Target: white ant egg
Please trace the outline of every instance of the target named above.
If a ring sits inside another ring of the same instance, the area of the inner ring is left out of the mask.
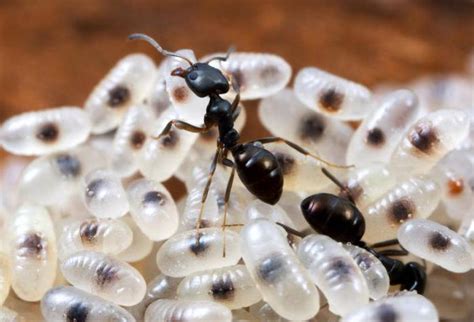
[[[466,272],[471,269],[473,260],[472,255],[472,250],[468,242],[460,235],[446,227],[430,220],[422,219],[416,219],[407,222],[401,226],[398,232],[398,240],[403,247],[413,254],[436,264],[450,271],[458,273]]]
[[[448,110],[444,109],[431,113],[420,119],[407,131],[404,137],[395,150],[391,158],[392,167],[402,176],[406,176],[415,173],[426,173],[442,158],[450,151],[456,148],[468,134],[469,128],[469,120],[467,116],[463,111],[457,110]]]
[[[10,291],[11,284],[12,280],[11,263],[10,259],[8,255],[2,251],[0,251],[0,307],[4,303]],[[2,321],[1,318],[0,321]]]
[[[156,258],[158,267],[162,273],[174,277],[182,277],[198,271],[213,269],[237,264],[241,257],[240,247],[239,243],[240,239],[238,234],[230,230],[224,231],[220,228],[205,228],[198,230],[192,230],[176,234],[166,241],[159,249]]]
[[[57,108],[25,113],[12,117],[4,122],[0,130],[0,143],[5,150],[14,154],[23,155],[41,155],[69,149],[78,145],[86,140],[90,134],[91,126],[88,115],[82,109],[75,107],[63,107]]]
[[[99,297],[95,296],[73,287],[67,286],[60,286],[51,289],[47,292],[41,301],[41,311],[44,318],[48,321],[60,322],[101,321],[135,322],[135,319],[124,309],[119,306],[114,304]]]
[[[227,76],[235,87],[239,89],[241,98],[243,100],[257,99],[270,96],[278,92],[286,86],[290,79],[292,71],[291,67],[282,57],[272,54],[240,52],[230,53],[229,58],[225,61],[214,61],[209,64],[219,69]],[[205,58],[211,58],[215,56],[222,56],[222,54],[209,55]]]
[[[172,71],[178,68],[188,69],[189,65],[186,61],[172,57],[164,61],[163,69],[163,73],[165,77],[166,87],[167,92],[179,119],[183,121],[189,122],[198,126],[203,123],[204,117],[209,98],[207,97],[202,98],[193,93],[186,83],[185,79],[183,78],[171,75]],[[176,53],[189,59],[190,61],[195,62],[196,58],[193,51],[188,49],[177,50]]]
[[[197,300],[208,300],[223,304],[232,310],[250,306],[260,301],[261,297],[260,293],[256,286],[247,269],[244,265],[236,265],[207,271],[197,272],[187,276],[181,281],[177,290],[178,299]]]
[[[392,92],[385,96],[377,109],[372,113],[368,115],[357,129],[352,137],[347,149],[346,160],[346,164],[364,165],[371,162],[382,162],[387,163],[390,159],[391,154],[407,129],[416,119],[419,113],[418,100],[416,96],[412,91],[403,89]]]
[[[259,113],[259,119],[266,129],[274,135],[282,137],[301,145],[312,151],[316,152],[323,158],[335,162],[339,162],[345,158],[347,147],[353,133],[352,127],[340,121],[333,118],[327,117],[315,111],[310,110],[302,103],[298,99],[291,89],[286,88],[276,94],[261,100],[258,111]]]
[[[150,304],[159,299],[174,299],[176,295],[177,288],[181,280],[182,279],[174,278],[170,277],[163,274],[160,274],[157,276],[147,284],[147,291],[145,296],[142,301],[138,304],[126,308],[128,312],[129,312],[134,316],[137,321],[143,321],[146,310]]]
[[[399,183],[393,187],[378,199],[368,206],[365,211],[366,230],[364,236],[365,242],[378,242],[396,237],[397,231],[400,225],[407,221],[417,218],[428,218],[436,208],[440,199],[440,190],[437,184],[433,181],[425,177],[414,177]]]
[[[244,226],[241,232],[241,239],[242,257],[263,298],[278,314],[287,319],[305,320],[311,318],[317,314],[319,309],[319,294],[308,273],[298,259],[289,245],[285,236],[277,225],[266,219],[260,218]]]
[[[209,301],[171,300],[173,299],[161,299],[152,303],[146,310],[144,322],[180,321],[207,322],[211,321],[228,322],[232,322],[232,313],[228,308],[221,304]]]
[[[86,176],[84,181],[84,201],[87,208],[93,215],[99,218],[117,218],[126,214],[129,209],[129,204],[124,189],[120,180],[112,171],[105,168],[101,168],[93,171]]]
[[[131,245],[133,238],[133,234],[130,228],[122,221],[115,219],[103,219],[89,218],[82,220],[74,221],[66,225],[63,229],[58,241],[58,254],[61,261],[67,257],[77,252],[84,250],[98,251],[107,254],[115,255],[125,250]]]
[[[116,256],[121,260],[128,262],[136,262],[141,260],[148,256],[152,252],[153,246],[153,241],[148,238],[141,230],[130,215],[125,216],[118,219],[126,224],[132,231],[133,235],[133,239],[131,245]]]
[[[329,310],[337,315],[344,316],[369,302],[369,290],[365,279],[358,265],[341,245],[327,236],[311,234],[305,237],[300,243],[298,247],[298,256],[302,263],[308,270],[315,284],[325,296],[329,304]]]
[[[169,191],[160,183],[146,179],[140,179],[133,182],[128,186],[127,191],[128,198],[130,205],[130,213],[137,225],[147,237],[154,241],[158,241],[166,239],[174,235],[178,228],[179,220],[179,214],[175,203]]]
[[[386,296],[389,290],[390,284],[390,280],[386,269],[377,257],[376,257],[368,251],[360,247],[348,243],[343,246],[359,267],[367,283],[370,298],[376,300]]]
[[[18,297],[25,301],[34,302],[39,301],[46,291],[51,288],[56,277],[57,257],[57,245],[54,227],[48,212],[44,207],[29,205],[24,205],[19,208],[15,214],[9,226],[9,244],[12,275],[12,287]]]
[[[295,78],[294,85],[294,91],[299,100],[311,109],[329,116],[345,120],[358,120],[363,118],[371,111],[373,107],[371,103],[371,92],[364,86],[313,67],[306,67],[299,71]]]
[[[130,106],[141,103],[150,89],[150,85],[155,77],[157,77],[157,70],[155,64],[148,56],[141,54],[131,54],[121,59],[100,82],[94,89],[84,104],[85,110],[89,113],[92,124],[92,131],[95,135],[107,132],[115,128],[119,125],[124,114]]]
[[[422,296],[415,293],[408,293],[397,296],[384,298],[370,303],[353,312],[342,319],[341,322],[349,322],[386,321],[409,322],[413,321],[434,322],[438,322],[439,320],[437,311],[434,305],[429,300]]]
[[[89,251],[85,250],[73,254],[66,258],[61,264],[61,270],[66,280],[74,286],[87,292],[96,295],[120,305],[129,306],[137,304],[145,297],[146,285],[145,281],[139,272],[130,265],[114,258],[99,252]]]

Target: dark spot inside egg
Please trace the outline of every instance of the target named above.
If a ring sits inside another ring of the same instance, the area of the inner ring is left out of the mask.
[[[143,131],[139,130],[135,130],[132,134],[130,138],[130,144],[132,148],[138,150],[142,147],[146,140],[146,135]]]
[[[326,127],[326,123],[323,117],[319,115],[315,114],[311,114],[303,117],[300,122],[299,135],[301,139],[313,142],[317,142],[323,135]]]
[[[177,87],[173,90],[172,95],[175,101],[179,103],[184,103],[187,99],[189,94],[187,88],[183,86],[178,86],[180,87]]]
[[[272,65],[267,65],[269,66],[266,66],[260,71],[259,76],[262,81],[263,84],[268,86],[275,82],[275,80],[279,78],[278,77],[280,73],[278,68]]]
[[[277,254],[273,254],[260,262],[256,269],[258,277],[267,283],[273,283],[280,279],[286,271],[285,266],[285,261],[281,256]]]
[[[179,141],[179,136],[176,132],[175,130],[171,130],[168,134],[162,137],[160,141],[162,145],[163,146],[169,148],[176,146]]]
[[[380,128],[375,128],[371,129],[367,132],[366,141],[369,145],[376,147],[380,146],[381,144],[382,146],[385,141],[385,136],[383,132]]]
[[[90,200],[96,197],[99,191],[105,187],[105,181],[101,179],[95,179],[88,184],[86,188],[86,198]]]
[[[78,158],[72,155],[66,154],[61,154],[56,156],[55,161],[60,173],[66,177],[76,177],[80,175],[81,171],[81,164]]]
[[[211,288],[211,293],[214,299],[217,300],[227,300],[232,299],[235,293],[235,291],[233,283],[229,276],[224,275],[221,279],[214,281]]]
[[[43,251],[46,247],[46,243],[40,235],[36,233],[30,233],[23,237],[23,239],[19,242],[18,247],[20,251],[21,256],[30,257],[39,257]]]
[[[202,233],[199,233],[195,236],[193,236],[190,242],[189,248],[192,253],[197,256],[201,255],[208,249],[209,245],[205,237]]]
[[[319,105],[325,110],[329,112],[336,112],[340,110],[342,104],[344,99],[344,95],[343,94],[338,92],[334,89],[329,89],[322,92],[319,98]]]
[[[409,134],[409,139],[412,145],[419,151],[428,154],[432,152],[436,147],[439,142],[438,136],[434,128],[428,123],[419,123]]]
[[[435,250],[439,251],[443,251],[447,250],[450,246],[451,245],[451,241],[449,237],[439,232],[435,232],[430,236],[429,241],[429,243],[431,247]]]
[[[291,155],[279,152],[275,152],[273,153],[282,171],[283,175],[287,175],[291,173],[294,167],[296,162],[294,158]]]
[[[130,90],[125,86],[123,85],[117,85],[117,86],[111,89],[108,94],[109,96],[107,104],[111,107],[114,108],[122,106],[130,100],[131,96]]]
[[[231,82],[236,85],[233,86],[241,90],[244,89],[245,85],[245,79],[243,74],[241,71],[236,69],[237,70],[234,70],[230,71],[231,77]]]
[[[353,271],[351,266],[344,260],[339,258],[335,258],[330,264],[329,266],[329,270],[333,271],[335,275],[339,276],[340,277],[344,277],[350,275]]]
[[[415,207],[412,201],[405,199],[401,199],[392,203],[388,211],[390,221],[396,225],[400,225],[401,224],[412,217],[415,211]]]
[[[161,206],[166,202],[166,196],[161,193],[162,192],[154,191],[150,191],[146,193],[143,198],[143,204],[144,206],[151,205],[157,205],[157,204]]]
[[[398,316],[397,312],[393,309],[393,307],[387,304],[382,304],[377,308],[376,315],[378,319],[377,320],[377,321],[384,322],[397,322],[398,320]]]
[[[97,285],[101,287],[103,287],[113,281],[117,279],[118,277],[117,272],[118,274],[118,269],[115,267],[107,263],[100,263],[98,267],[95,272],[95,280]]]
[[[80,302],[77,302],[72,304],[66,312],[65,314],[66,322],[86,322],[88,317],[89,312],[89,308],[84,304]]]
[[[40,140],[45,143],[52,143],[56,141],[58,139],[59,135],[59,129],[58,127],[55,123],[49,122],[48,123],[42,124],[39,128],[36,134],[36,137]]]
[[[88,244],[93,244],[97,235],[99,226],[97,222],[94,220],[90,221],[88,221],[81,224],[79,232],[81,239],[82,242]]]
[[[464,182],[462,178],[458,178],[456,179],[450,179],[447,184],[448,188],[448,191],[451,196],[456,196],[462,193],[464,189]]]

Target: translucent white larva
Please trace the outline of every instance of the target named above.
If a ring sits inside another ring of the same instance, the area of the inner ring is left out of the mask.
[[[19,182],[20,193],[23,200],[29,201],[41,205],[57,205],[60,200],[66,199],[77,192],[84,175],[95,168],[106,165],[106,159],[96,150],[88,146],[82,146],[67,152],[60,152],[35,159],[24,169]]]
[[[0,129],[0,143],[4,149],[14,154],[25,155],[41,155],[64,150],[72,148],[85,141],[89,135],[91,130],[91,124],[88,115],[81,109],[77,107],[62,107],[57,108],[25,113],[12,117],[5,122]]]
[[[99,252],[87,251],[78,252],[66,258],[61,264],[61,270],[66,280],[74,286],[90,293],[96,295],[120,305],[129,306],[139,303],[144,297],[146,290],[146,284],[140,273],[134,268],[126,263]]]
[[[458,230],[458,234],[459,234],[466,239],[466,241],[470,244],[471,248],[471,253],[473,260],[472,264],[472,268],[474,268],[474,215],[473,217],[474,209],[474,205],[470,208],[470,213],[465,217],[460,226]]]
[[[342,245],[352,257],[360,269],[367,283],[370,298],[376,300],[377,300],[387,295],[390,285],[390,280],[387,271],[379,259],[365,249],[349,244]]]
[[[369,113],[372,108],[371,101],[371,92],[364,86],[345,79],[313,67],[307,67],[299,71],[295,78],[294,87],[295,93],[299,100],[305,104],[308,108],[336,118],[347,120],[358,120],[363,118]]]
[[[89,218],[82,220],[74,221],[64,227],[59,239],[58,250],[59,259],[62,260],[71,255],[82,250],[98,251],[107,254],[115,255],[128,248],[132,244],[133,236],[131,229],[122,221],[114,219],[103,219]]]
[[[57,257],[57,246],[53,223],[46,209],[40,206],[24,205],[18,209],[9,226],[9,244],[12,273],[12,287],[18,297],[25,301],[33,302],[39,301],[46,291],[51,288],[56,277]]]
[[[137,105],[129,108],[121,122],[114,137],[111,160],[111,166],[115,173],[121,177],[127,177],[132,175],[138,170],[136,158],[139,152],[143,147],[153,129],[153,124],[154,116],[151,110],[144,105]]]
[[[224,232],[221,228],[206,228],[204,229],[187,231],[175,235],[166,241],[159,249],[157,255],[157,263],[161,272],[169,276],[176,277],[182,277],[198,271],[213,269],[237,264],[241,257],[240,247],[239,243],[240,239],[238,234],[232,231],[228,230]],[[225,256],[223,256],[224,248],[224,238],[225,240]]]
[[[366,230],[364,236],[365,242],[378,242],[396,237],[397,231],[400,225],[409,220],[416,218],[427,218],[436,208],[440,199],[440,190],[437,184],[428,178],[418,177],[413,178],[400,182],[371,204],[366,208],[365,212]]]
[[[404,137],[393,153],[390,162],[400,175],[407,175],[415,173],[426,173],[442,158],[450,151],[457,147],[468,134],[469,128],[469,118],[462,110],[449,110],[443,109],[429,114],[417,121],[406,133]]]
[[[179,119],[200,126],[204,121],[204,117],[209,99],[208,97],[199,97],[187,86],[185,79],[180,77],[171,75],[172,71],[178,68],[189,69],[189,64],[184,60],[171,57],[164,61],[163,72],[165,79],[167,92]],[[187,58],[193,62],[197,61],[193,51],[188,49],[177,50],[177,53]]]
[[[270,205],[263,202],[257,199],[251,202],[248,206],[246,210],[246,222],[250,222],[259,218],[264,218],[276,223],[281,223],[289,227],[296,229],[296,227],[292,220],[285,211],[284,209],[277,205]]]
[[[92,122],[92,133],[97,134],[104,133],[117,127],[127,109],[131,106],[142,102],[148,92],[153,80],[157,75],[156,67],[152,60],[147,56],[142,54],[133,54],[127,56],[120,60],[100,82],[94,89],[84,104],[86,110],[89,114]]]
[[[232,310],[253,305],[261,300],[261,295],[247,269],[244,265],[236,265],[213,270],[199,272],[186,276],[181,282],[177,290],[178,298],[190,300],[208,300],[223,304]]]
[[[232,322],[232,313],[228,308],[221,304],[209,301],[170,300],[166,299],[154,301],[148,308],[145,313],[145,322],[179,321],[188,322],[208,322],[212,321],[227,322]]]
[[[119,306],[114,304],[99,297],[95,296],[73,287],[67,286],[59,286],[48,291],[41,301],[41,311],[43,316],[47,321],[56,322],[92,322],[99,321],[110,322],[114,321],[119,322],[135,322],[135,319],[124,309]]]
[[[6,307],[2,306],[0,308],[0,321],[5,322],[26,322],[18,313]]]
[[[128,262],[135,262],[139,261],[143,259],[151,253],[153,248],[153,241],[148,238],[141,230],[130,215],[127,215],[119,219],[126,224],[132,230],[133,236],[133,240],[131,245],[126,249],[117,255],[118,259]]]
[[[273,310],[271,306],[267,303],[263,301],[251,306],[249,309],[251,314],[255,317],[255,321],[261,321],[284,322],[289,322],[294,320],[289,320],[281,316]]]
[[[393,151],[407,129],[416,119],[419,113],[418,100],[416,96],[412,91],[402,89],[390,93],[384,97],[379,107],[362,122],[352,137],[347,150],[346,159],[346,164],[365,165],[371,162],[388,162]]]
[[[420,219],[416,219],[407,222],[401,226],[398,232],[398,239],[401,245],[410,252],[419,257],[434,263],[450,271],[459,273],[467,271],[471,269],[473,260],[472,255],[472,250],[468,242],[460,235],[446,227],[430,220]]]
[[[127,307],[127,311],[133,315],[137,321],[143,321],[146,310],[150,304],[159,299],[174,299],[176,296],[176,291],[179,283],[181,279],[174,278],[161,274],[160,274],[149,282],[147,286],[147,291],[144,298],[139,304],[129,307]]]
[[[241,246],[243,259],[251,275],[265,300],[278,314],[287,319],[307,320],[316,315],[319,309],[319,294],[309,275],[288,244],[286,237],[277,225],[266,219],[260,218],[245,226],[241,232]]]
[[[298,246],[298,256],[302,263],[308,270],[314,282],[325,296],[329,304],[329,310],[337,315],[344,316],[369,302],[369,290],[365,279],[357,264],[341,245],[325,235],[312,235],[305,236]]]
[[[148,96],[144,99],[144,104],[146,107],[153,115],[156,118],[160,117],[162,113],[169,109],[173,108],[170,98],[166,89],[165,75],[159,69],[158,72],[159,75],[156,77],[150,89]],[[164,59],[163,64],[168,59]]]
[[[345,157],[347,147],[353,133],[352,127],[338,120],[327,117],[315,111],[310,110],[302,103],[298,99],[291,89],[287,88],[271,96],[266,98],[261,101],[259,107],[259,119],[266,129],[276,136],[280,136],[299,144],[317,153],[325,159],[335,162],[341,162]]]
[[[137,162],[138,168],[143,175],[148,178],[160,182],[164,181],[170,178],[177,170],[186,157],[188,153],[198,136],[197,134],[182,130],[177,129],[173,127],[169,133],[159,139],[153,139],[147,140],[138,155]],[[153,126],[155,130],[151,135],[158,136],[169,121],[177,117],[173,110],[168,110],[159,118]]]
[[[12,276],[10,260],[9,256],[7,254],[3,253],[3,249],[1,252],[0,250],[0,306],[3,305],[3,304],[9,293],[11,285],[12,280]]]
[[[126,214],[129,209],[129,205],[125,191],[119,178],[110,170],[103,168],[90,172],[85,178],[83,195],[85,204],[88,210],[95,216],[99,218],[117,218]]]
[[[292,73],[291,66],[281,57],[273,54],[257,53],[237,52],[231,54],[229,58],[225,61],[212,61],[211,65],[222,70],[224,74],[228,76],[234,84],[239,89],[242,100],[258,99],[272,95],[278,92],[288,84]]]
[[[428,322],[438,322],[439,320],[437,311],[434,305],[429,300],[422,296],[415,293],[408,293],[397,296],[384,298],[380,300],[372,302],[350,314],[344,317],[340,322],[367,322],[365,321],[378,322],[392,321],[403,322],[419,321]]]
[[[128,198],[130,205],[130,212],[137,225],[142,231],[146,235],[152,240],[157,241],[163,240],[169,238],[177,231],[179,222],[179,214],[175,203],[169,191],[160,183],[146,179],[140,179],[133,182],[128,186],[127,191]]]

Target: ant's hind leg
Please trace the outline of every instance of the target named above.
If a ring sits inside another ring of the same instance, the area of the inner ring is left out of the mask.
[[[206,126],[200,127],[193,125],[183,121],[177,120],[170,120],[166,125],[160,134],[157,136],[152,137],[152,138],[157,140],[164,136],[166,136],[171,130],[172,126],[174,126],[179,129],[194,133],[201,133],[206,132],[210,130],[210,126]]]
[[[251,144],[257,142],[259,142],[263,144],[276,143],[283,143],[287,145],[298,152],[306,156],[308,156],[327,165],[331,167],[340,168],[351,168],[355,166],[351,165],[340,165],[332,163],[323,159],[318,156],[311,153],[302,147],[290,141],[280,137],[266,137],[246,142]]]
[[[228,205],[230,197],[232,187],[235,173],[235,167],[234,163],[230,160],[225,158],[222,162],[224,165],[232,168],[231,173],[229,177],[225,193],[224,200],[224,215],[223,220],[222,229],[224,233],[223,240],[223,257],[225,257],[226,242],[225,229],[227,225],[227,217]]]

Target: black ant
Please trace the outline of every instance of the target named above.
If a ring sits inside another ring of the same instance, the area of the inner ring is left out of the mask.
[[[405,256],[409,253],[404,249],[386,249],[379,251],[375,251],[378,248],[396,245],[400,246],[397,239],[389,240],[369,245],[361,240],[365,232],[365,218],[356,206],[350,189],[337,180],[330,172],[323,168],[323,173],[341,189],[341,194],[343,197],[327,193],[320,193],[312,195],[304,199],[301,203],[301,210],[308,224],[317,232],[328,236],[339,242],[346,243],[350,243],[363,248],[370,252],[379,259],[386,269],[389,276],[391,285],[400,285],[400,290],[415,290],[421,295],[424,291],[427,277],[425,267],[415,262],[410,262],[406,264],[397,259],[388,257]],[[290,233],[303,237],[304,235],[284,225],[279,224]]]
[[[238,106],[240,98],[238,88],[234,88],[237,94],[232,104],[219,96],[228,92],[230,88],[229,81],[220,70],[209,65],[212,60],[226,61],[232,52],[231,48],[225,56],[212,58],[205,62],[198,62],[194,63],[188,59],[176,53],[165,50],[152,38],[143,34],[131,34],[128,39],[135,40],[144,40],[156,48],[161,54],[178,58],[186,61],[189,65],[188,69],[178,68],[172,71],[171,75],[184,78],[188,87],[199,97],[209,97],[203,126],[197,126],[178,120],[172,120],[164,128],[158,138],[168,134],[172,127],[196,133],[204,133],[217,125],[219,134],[217,144],[217,149],[211,165],[207,183],[203,192],[201,203],[201,209],[196,225],[196,229],[200,228],[203,209],[215,170],[218,163],[231,168],[231,172],[224,197],[224,228],[226,223],[227,206],[234,177],[235,170],[248,191],[264,202],[273,205],[277,203],[281,197],[283,185],[283,175],[282,170],[275,156],[263,147],[264,144],[275,143],[284,143],[303,155],[308,156],[334,167],[347,167],[332,164],[316,156],[294,143],[279,137],[268,137],[250,141],[243,143],[239,143],[240,135],[234,127],[234,122],[239,113]],[[234,161],[227,158],[228,152],[232,154]]]

